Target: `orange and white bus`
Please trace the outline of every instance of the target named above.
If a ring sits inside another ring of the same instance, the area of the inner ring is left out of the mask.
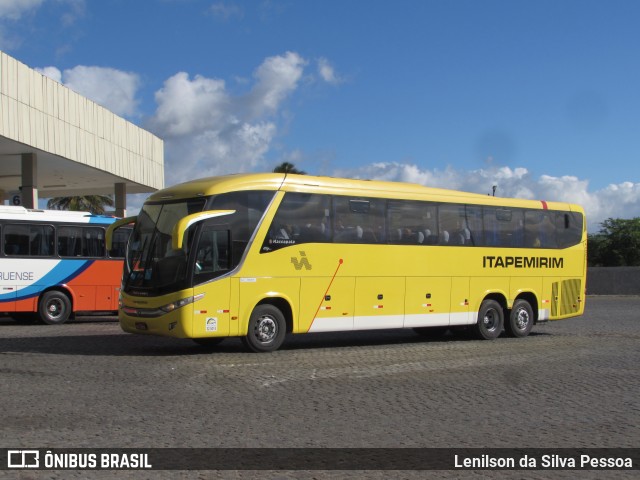
[[[242,174],[196,180],[167,188],[150,196],[137,216],[114,223],[107,233],[108,238],[119,225],[136,222],[128,245],[121,293],[120,324],[125,332],[191,338],[202,345],[214,345],[225,337],[239,336],[252,351],[273,351],[281,345],[287,333],[298,333],[398,328],[413,328],[419,333],[441,332],[453,327],[473,328],[480,338],[493,339],[504,333],[518,338],[528,335],[535,323],[581,315],[584,310],[586,263],[586,224],[583,209],[573,204],[494,197],[401,183],[327,178],[286,174]]]
[[[77,312],[116,311],[123,266],[123,259],[127,240],[131,228],[119,229],[113,240],[113,247],[109,252],[105,248],[106,227],[117,219],[113,217],[95,215],[85,212],[29,209],[15,206],[0,206],[0,311],[19,321],[38,320],[48,324],[62,324]]]

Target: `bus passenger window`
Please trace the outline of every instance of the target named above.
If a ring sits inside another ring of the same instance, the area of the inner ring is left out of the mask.
[[[438,207],[440,230],[440,244],[447,245],[464,245],[470,243],[471,236],[465,217],[465,206],[457,204],[443,204]]]
[[[273,220],[263,244],[261,252],[265,253],[292,245],[304,243],[327,243],[331,237],[329,213],[331,197],[327,195],[288,192],[285,196]]]
[[[53,255],[54,236],[53,227],[44,225],[7,225],[5,228],[5,239],[4,250],[7,255],[26,256],[49,256]]]
[[[530,248],[557,248],[556,233],[555,223],[550,218],[550,212],[541,210],[527,210],[525,213],[525,223],[524,227],[525,235],[525,245]]]
[[[28,227],[22,226],[9,225],[5,228],[4,237],[4,250],[6,254],[11,256],[24,255],[28,255],[29,251],[29,244]]]
[[[372,198],[366,199],[334,196],[334,230],[333,243],[353,243],[376,244],[385,242],[385,218],[386,200]]]
[[[524,240],[524,214],[523,209],[499,207],[483,207],[484,233],[484,244],[487,246],[510,247],[522,247]]]
[[[63,226],[58,228],[58,255],[65,257],[78,257],[82,255],[82,232],[81,227],[69,226]]]
[[[556,224],[558,247],[564,248],[576,245],[581,242],[583,230],[583,215],[577,212],[565,211],[565,212],[556,212]]]
[[[436,218],[437,217],[435,204],[424,202],[400,200],[390,200],[388,203],[387,218],[389,229],[389,237],[388,242],[392,244],[403,244],[432,245],[437,243],[437,238],[438,232]]]
[[[103,257],[105,253],[105,244],[104,231],[102,228],[92,227],[83,227],[83,234],[84,238],[83,247],[83,256],[88,257]]]

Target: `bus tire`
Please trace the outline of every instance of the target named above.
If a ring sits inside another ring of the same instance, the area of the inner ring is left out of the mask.
[[[69,318],[71,314],[71,302],[66,294],[59,291],[52,290],[44,293],[41,298],[39,304],[39,312],[40,318],[45,324],[54,325],[64,324]]]
[[[519,299],[515,301],[511,310],[508,322],[505,322],[505,330],[508,336],[513,337],[526,337],[531,331],[534,321],[534,316],[532,306],[525,300]]]
[[[250,350],[254,352],[269,352],[277,350],[282,344],[284,340],[286,332],[286,322],[283,314],[278,308],[272,305],[264,304],[256,306],[251,315],[249,322],[247,335],[242,340],[245,346]]]
[[[478,320],[475,326],[475,333],[478,338],[486,340],[492,340],[498,338],[502,331],[504,323],[504,311],[502,307],[497,301],[488,299],[482,302],[478,315]]]

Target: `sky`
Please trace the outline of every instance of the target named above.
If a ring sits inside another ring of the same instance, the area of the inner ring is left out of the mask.
[[[404,181],[487,194],[497,185],[495,195],[577,203],[585,207],[591,232],[605,219],[640,217],[640,2],[633,0],[261,0],[0,0],[0,49],[165,140],[165,185],[226,173],[270,171],[285,160],[310,174]],[[139,195],[128,198],[128,213],[135,213],[145,198]]]

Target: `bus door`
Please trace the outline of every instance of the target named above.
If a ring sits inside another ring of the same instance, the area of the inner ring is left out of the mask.
[[[449,325],[451,293],[451,277],[408,277],[406,280],[406,292],[405,315],[404,327],[407,328],[437,326],[445,326]]]
[[[234,335],[238,331],[230,331],[231,291],[231,279],[224,275],[229,272],[231,263],[231,254],[230,231],[218,225],[209,225],[205,224],[200,231],[195,250],[193,269],[193,292],[194,298],[193,337],[224,336]]]

